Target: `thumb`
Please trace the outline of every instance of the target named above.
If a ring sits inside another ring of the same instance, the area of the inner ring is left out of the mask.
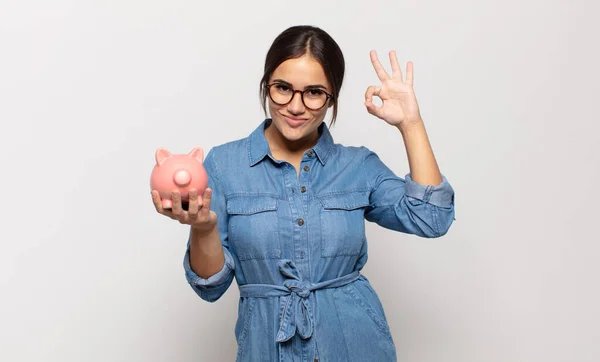
[[[376,106],[371,100],[367,100],[364,104],[368,112],[369,113],[379,118],[382,118],[382,106]]]

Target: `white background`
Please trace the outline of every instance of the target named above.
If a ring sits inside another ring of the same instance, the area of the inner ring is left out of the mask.
[[[207,150],[220,143],[247,136],[263,119],[257,92],[265,55],[274,37],[290,25],[318,25],[335,37],[348,62],[338,122],[332,131],[337,143],[370,147],[400,176],[409,172],[401,134],[363,109],[364,91],[379,82],[368,57],[373,48],[389,71],[388,50],[396,49],[403,68],[410,59],[415,65],[415,90],[439,165],[456,190],[456,222],[444,238],[428,240],[392,232],[368,223],[370,259],[365,272],[382,298],[401,362],[466,362],[599,361],[600,357],[598,209],[599,201],[598,98],[600,94],[597,7],[593,1],[331,1],[75,1],[4,1],[0,4],[0,191],[0,361],[233,361],[236,347],[233,332],[239,295],[235,283],[218,303],[205,303],[186,284],[182,263],[189,229],[154,212],[148,183],[157,146],[184,154],[197,145]]]

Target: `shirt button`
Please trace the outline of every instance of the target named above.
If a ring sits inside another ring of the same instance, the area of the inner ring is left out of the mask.
[[[303,170],[304,168],[304,171],[308,172],[310,169],[310,167],[308,166],[304,166]]]
[[[298,225],[301,226],[304,224],[304,220],[300,218],[299,220],[298,218]]]
[[[300,190],[302,193],[306,192],[306,187],[305,186],[301,186]]]
[[[313,157],[313,151],[311,150],[310,149],[307,153],[308,157]]]

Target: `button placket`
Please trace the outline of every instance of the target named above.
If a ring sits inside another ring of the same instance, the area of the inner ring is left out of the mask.
[[[308,174],[305,173],[311,170],[309,164],[314,161],[312,149],[305,153],[300,166],[300,173],[297,178],[298,183],[295,188],[298,192],[296,193],[300,214],[296,221],[296,226],[299,238],[296,247],[296,255],[298,261],[302,260],[301,269],[308,268],[307,262],[308,262],[308,250],[307,230],[304,229],[309,226],[307,226],[306,222],[302,216],[306,214],[308,210],[307,203],[307,196]],[[311,273],[308,269],[304,272]]]

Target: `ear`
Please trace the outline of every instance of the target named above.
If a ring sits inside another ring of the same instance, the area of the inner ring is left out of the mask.
[[[160,166],[161,165],[169,158],[173,155],[166,149],[164,148],[158,148],[155,154],[156,164]]]
[[[194,147],[188,154],[188,156],[196,159],[201,163],[203,163],[204,159],[204,154],[203,149],[199,147]]]

